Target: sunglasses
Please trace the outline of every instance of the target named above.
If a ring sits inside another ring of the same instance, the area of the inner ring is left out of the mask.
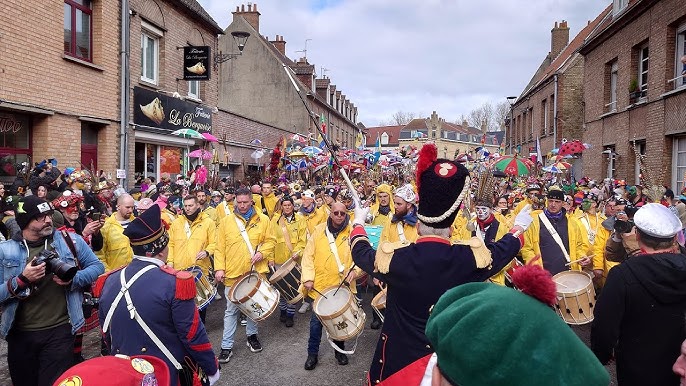
[[[332,213],[337,216],[345,216],[347,213],[344,211],[333,211]]]

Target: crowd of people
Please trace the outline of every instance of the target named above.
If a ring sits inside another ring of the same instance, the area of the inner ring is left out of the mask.
[[[367,377],[367,384],[396,385],[501,385],[525,384],[608,385],[610,377],[603,366],[615,361],[619,385],[668,385],[686,381],[686,257],[683,253],[686,222],[686,193],[653,186],[628,186],[621,180],[562,182],[547,177],[508,177],[483,165],[470,172],[462,163],[438,158],[435,146],[428,143],[418,154],[415,177],[398,176],[393,184],[366,178],[347,184],[338,178],[319,184],[277,182],[265,177],[259,184],[231,183],[225,179],[210,187],[180,176],[174,180],[163,173],[159,182],[146,178],[127,191],[101,173],[71,168],[60,171],[54,158],[26,168],[11,186],[0,185],[0,268],[5,284],[0,286],[0,331],[8,343],[8,363],[13,385],[48,385],[90,373],[88,365],[134,367],[137,377],[173,385],[215,384],[220,378],[219,366],[231,362],[239,324],[245,326],[245,343],[253,353],[262,351],[258,326],[231,298],[231,291],[245,276],[256,272],[265,278],[294,261],[301,269],[298,303],[282,296],[278,304],[279,320],[289,329],[330,287],[345,285],[353,295],[366,288],[386,295],[385,312],[372,312],[371,329],[382,329]],[[561,305],[559,276],[571,272],[584,273],[594,294],[578,315]],[[226,298],[221,342],[211,342],[204,327],[208,300]],[[304,369],[315,370],[324,329],[321,319],[312,311]],[[81,350],[83,333],[94,328],[102,330],[101,357],[84,362]],[[590,349],[566,324],[592,323]],[[345,340],[333,339],[337,364],[348,365]],[[199,302],[197,281],[210,283],[215,294]]]

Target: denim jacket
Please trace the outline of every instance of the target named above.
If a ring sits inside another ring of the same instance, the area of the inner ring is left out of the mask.
[[[0,277],[4,281],[0,286],[0,308],[2,312],[0,316],[0,336],[5,338],[12,328],[17,308],[21,299],[30,295],[30,287],[22,290],[18,290],[17,277],[23,270],[29,259],[27,247],[22,239],[15,238],[0,243]],[[72,334],[84,325],[85,321],[82,309],[83,296],[82,289],[95,281],[100,274],[104,273],[104,266],[97,258],[85,241],[78,235],[71,232],[67,234],[73,239],[77,255],[79,271],[74,277],[70,286],[66,287],[65,293],[69,318],[72,326]],[[54,230],[52,246],[63,261],[75,264],[75,258],[66,243],[61,232]]]

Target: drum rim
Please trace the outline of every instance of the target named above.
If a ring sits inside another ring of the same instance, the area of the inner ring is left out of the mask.
[[[346,307],[330,315],[325,316],[319,315],[316,311],[321,298],[326,300],[322,294],[314,301],[313,306],[313,312],[319,317],[324,320],[328,320],[336,318],[344,313],[347,309],[352,307],[350,300],[354,297],[351,289],[345,288],[341,286],[341,289],[347,290],[349,294],[348,301],[345,303],[350,307]],[[326,295],[328,291],[338,288],[338,285],[334,285],[326,288],[320,293]]]
[[[388,289],[384,288],[378,294],[374,296],[370,303],[371,306],[378,309],[386,309],[385,302],[383,307],[378,307],[377,305],[379,304],[378,299],[381,299],[382,297],[386,298],[387,296],[387,290]]]
[[[267,280],[272,284],[276,281],[283,279],[287,274],[291,272],[292,269],[298,265],[296,261],[291,257],[282,264],[280,268],[275,271]],[[277,275],[281,275],[278,278]]]
[[[262,275],[258,272],[252,271],[242,275],[237,278],[235,283],[231,287],[229,291],[229,300],[233,303],[238,303],[243,304],[254,295],[262,284]],[[234,295],[235,295],[235,290],[240,282],[246,279],[254,273],[257,277],[257,281],[255,286],[247,295],[240,299],[236,299]]]
[[[366,314],[362,308],[358,307],[362,319],[357,328],[350,333],[343,336],[339,336],[333,337],[326,327],[325,321],[329,321],[333,319],[323,319],[315,313],[315,316],[319,319],[322,324],[323,328],[327,331],[328,336],[332,339],[345,341],[353,338],[361,334],[364,330],[366,322]]]
[[[567,295],[567,294],[576,296],[585,292],[590,292],[589,287],[595,292],[592,279],[588,273],[580,271],[575,271],[569,270],[571,271],[564,271],[552,276],[553,281],[556,285],[556,293],[561,294]],[[585,276],[590,280],[588,284],[582,288],[566,292],[561,292],[563,291],[558,290],[558,284],[555,280],[556,277],[568,276],[571,275],[581,275]]]

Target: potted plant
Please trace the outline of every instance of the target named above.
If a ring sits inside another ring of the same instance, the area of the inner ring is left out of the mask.
[[[630,82],[628,89],[628,90],[630,94],[630,103],[635,103],[640,99],[641,95],[641,91],[638,82],[637,78],[633,78]]]

